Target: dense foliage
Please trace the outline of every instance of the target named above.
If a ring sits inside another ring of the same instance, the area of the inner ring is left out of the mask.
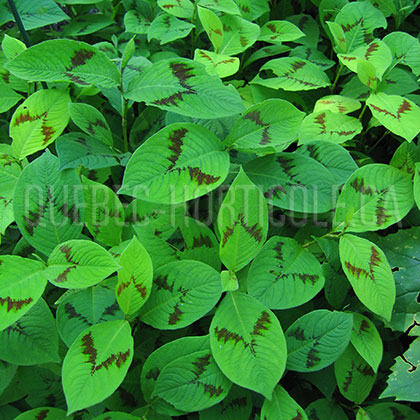
[[[169,420],[420,420],[415,405],[420,399],[420,149],[416,142],[420,131],[419,85],[420,67],[419,19],[415,15],[420,0],[349,1],[345,0],[14,0],[0,0],[1,49],[0,64],[0,391],[0,420]]]

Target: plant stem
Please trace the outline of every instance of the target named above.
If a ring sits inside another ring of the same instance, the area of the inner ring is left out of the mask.
[[[128,104],[128,100],[124,98],[123,97],[122,116],[122,126],[123,136],[124,152],[128,152],[128,135],[127,118]]]
[[[191,22],[194,26],[192,30],[191,37],[191,45],[190,58],[193,59],[196,42],[197,35],[196,30],[195,23],[195,19],[197,8],[197,1],[194,1],[194,5],[193,14],[191,20]]]
[[[382,140],[386,135],[390,133],[389,130],[386,130],[383,134],[375,143],[368,151],[367,153],[370,154]]]
[[[340,75],[343,68],[343,64],[341,62],[340,64],[336,74],[333,84],[331,87],[331,91],[332,93],[334,92]]]
[[[360,114],[359,113],[358,119],[361,120],[361,118],[362,118],[367,107],[367,103],[365,100],[365,103]]]

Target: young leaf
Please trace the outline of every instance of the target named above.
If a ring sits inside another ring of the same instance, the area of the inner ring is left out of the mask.
[[[100,402],[112,394],[122,382],[133,359],[133,340],[128,322],[124,321],[112,321],[94,325],[80,333],[69,349],[63,362],[62,375],[63,388],[68,408],[68,415],[74,412],[91,406]]]
[[[214,76],[209,76],[204,65],[188,59],[180,58],[159,61],[143,71],[130,82],[125,93],[126,98],[152,105],[164,110],[195,118],[216,118],[230,116],[240,113],[244,109],[241,98],[233,86],[224,86],[220,79]]]
[[[63,36],[68,37],[74,36],[74,37],[86,35],[94,33],[99,31],[109,26],[115,22],[111,17],[98,13],[90,14],[81,14],[73,18],[68,24],[64,26],[63,31]]]
[[[5,67],[14,75],[25,80],[34,80],[50,82],[63,81],[73,82],[80,85],[85,85],[96,84],[103,87],[110,87],[117,86],[120,81],[120,76],[117,68],[106,55],[85,42],[63,39],[57,39],[44,41],[25,50],[15,58],[7,63]]]
[[[11,60],[21,53],[23,51],[27,48],[26,47],[24,43],[18,39],[12,37],[4,33],[4,37],[1,43],[1,47],[3,52],[7,59],[7,60]]]
[[[397,403],[386,402],[382,403],[375,403],[364,408],[369,418],[368,420],[396,420],[399,416],[401,419],[414,420],[420,420],[420,414],[412,408],[407,405],[399,404]]]
[[[260,35],[258,39],[260,41],[264,41],[270,43],[276,44],[280,44],[283,42],[294,41],[304,36],[304,34],[297,26],[292,23],[287,21],[276,20],[274,21],[270,21],[266,23],[262,26]]]
[[[315,140],[332,142],[338,144],[340,144],[350,140],[362,131],[362,123],[356,118],[339,113],[335,113],[329,110],[322,110],[308,115],[302,122],[299,133],[299,144],[304,144]]]
[[[357,59],[357,73],[359,80],[373,91],[377,91],[377,85],[378,81],[377,72],[373,64],[366,60],[362,59]]]
[[[115,292],[104,287],[98,286],[84,289],[65,295],[59,304],[56,313],[57,327],[60,337],[69,348],[79,334],[87,328],[99,323],[104,322],[124,319],[124,313],[120,310],[115,296]]]
[[[66,414],[64,410],[58,408],[50,407],[38,407],[40,408],[35,408],[24,412],[17,416],[14,420],[36,420],[40,419],[45,420],[62,420],[66,418]]]
[[[192,123],[176,123],[165,127],[144,142],[133,154],[127,165],[120,194],[125,194],[157,203],[172,204],[184,202],[203,195],[216,188],[223,182],[227,175],[229,168],[229,155],[223,148],[221,141],[206,128]]]
[[[395,302],[395,284],[391,269],[382,250],[370,241],[350,234],[346,234],[340,238],[340,258],[343,270],[352,286],[355,293],[362,303],[373,312],[389,321],[391,317],[392,309]]]
[[[399,95],[389,95],[382,93],[371,94],[366,101],[374,117],[383,125],[392,132],[404,138],[408,141],[412,141],[420,132],[420,108],[413,102]]]
[[[384,229],[400,220],[411,210],[413,203],[412,183],[409,177],[391,166],[382,164],[368,164],[355,171],[343,187],[337,202],[334,224],[337,230],[346,230],[352,232],[363,232]]]
[[[0,256],[0,331],[12,324],[20,318],[32,308],[41,297],[47,284],[45,276],[43,273],[44,266],[41,262],[17,256],[7,255]]]
[[[19,94],[12,89],[7,85],[0,80],[0,87],[2,95],[1,94],[0,101],[0,113],[3,113],[7,111],[17,104],[16,103],[23,99],[23,96]]]
[[[390,162],[390,165],[398,169],[407,174],[411,177],[415,176],[416,163],[420,161],[420,147],[414,143],[403,142],[397,149],[394,153]],[[417,203],[416,192],[416,186],[414,186],[414,196]]]
[[[69,103],[69,114],[73,122],[87,134],[102,142],[107,145],[112,146],[113,144],[112,134],[108,124],[100,111],[99,111],[94,107],[90,105],[82,103]]]
[[[240,292],[228,292],[216,311],[210,326],[210,343],[213,356],[224,374],[233,382],[240,386],[261,393],[266,399],[271,399],[274,388],[281,377],[285,369],[287,352],[285,339],[278,319],[271,311],[254,298]]]
[[[224,265],[231,271],[238,271],[251,261],[262,247],[266,238],[268,229],[268,213],[266,200],[261,192],[249,179],[241,168],[239,173],[233,182],[226,195],[220,208],[217,220],[217,224],[221,239],[219,251],[220,258]]]
[[[131,315],[138,311],[144,304],[149,297],[151,292],[153,277],[153,271],[152,262],[146,250],[134,236],[131,241],[122,253],[118,261],[121,268],[118,273],[118,282],[116,288],[116,296],[119,304],[126,315]]]
[[[327,420],[349,420],[341,406],[336,403],[325,398],[323,398],[315,401],[308,405],[305,410],[309,420],[316,420],[320,419]]]
[[[248,108],[236,121],[225,140],[225,144],[241,151],[259,153],[270,153],[282,151],[293,141],[297,138],[299,128],[305,115],[289,102],[281,99],[268,99],[264,101]]]
[[[151,294],[141,311],[141,320],[155,328],[162,329],[178,329],[186,326],[201,318],[213,308],[220,298],[222,292],[220,274],[211,267],[198,261],[182,260],[167,264],[157,269],[154,273],[154,280]]]
[[[357,404],[361,404],[368,396],[375,381],[376,376],[373,370],[357,352],[351,344],[350,344],[342,355],[334,364],[334,369],[338,387],[342,395],[347,399]]]
[[[178,39],[184,38],[189,35],[194,26],[193,24],[180,20],[175,17],[168,14],[164,14],[156,17],[153,21],[148,29],[147,33],[148,41],[152,40],[153,38],[159,40],[161,45],[163,45]]]
[[[222,78],[230,76],[236,73],[239,69],[240,63],[239,58],[226,55],[219,54],[209,51],[198,49],[196,49],[194,53],[194,60],[201,63],[205,65],[207,72],[212,75],[216,75]]]
[[[210,10],[203,7],[198,6],[198,15],[202,25],[210,40],[216,53],[217,53],[223,41],[223,25],[220,19],[215,13]]]
[[[288,353],[287,364],[287,369],[302,372],[310,372],[320,370],[330,365],[339,358],[346,348],[350,340],[352,332],[353,318],[351,314],[342,312],[333,312],[323,309],[319,309],[306,314],[296,320],[286,331],[286,336]]]
[[[308,417],[303,409],[288,393],[281,385],[277,385],[275,389],[271,400],[265,399],[261,411],[261,417],[267,420],[308,420]]]
[[[68,104],[70,101],[69,93],[57,90],[46,90],[37,91],[24,101],[15,111],[10,122],[10,136],[13,140],[12,146],[15,155],[19,160],[40,150],[44,149],[58,137],[66,127],[69,121],[69,115],[67,109]]]
[[[347,114],[355,111],[359,109],[361,105],[359,101],[352,98],[347,97],[338,95],[327,95],[316,101],[313,112],[316,113],[319,111],[324,111],[328,110],[335,113]]]
[[[57,245],[48,258],[48,265],[45,271],[45,275],[50,282],[56,286],[62,288],[84,288],[92,286],[98,283],[120,268],[109,252],[96,243],[88,240],[70,240]]]
[[[303,248],[297,241],[291,238],[274,236],[269,239],[251,264],[248,275],[248,290],[249,294],[271,309],[285,309],[299,306],[315,297],[325,284],[320,263],[308,250]]]
[[[374,370],[375,374],[378,370],[379,365],[382,359],[383,351],[383,346],[381,338],[374,324],[366,317],[357,313],[353,313],[353,330],[351,339],[351,343],[355,349],[370,366]]]
[[[15,218],[20,231],[29,244],[44,254],[48,256],[55,246],[67,240],[79,237],[83,227],[84,213],[83,209],[84,201],[82,188],[80,180],[76,173],[71,170],[59,171],[59,159],[47,151],[24,168],[17,182],[14,193],[13,206]]]

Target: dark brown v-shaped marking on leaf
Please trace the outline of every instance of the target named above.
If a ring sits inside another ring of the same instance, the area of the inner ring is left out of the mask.
[[[269,127],[270,129],[270,124],[268,123],[263,122],[260,111],[255,110],[255,111],[248,112],[243,118],[252,121],[257,125],[261,127],[263,127],[262,137],[259,143],[261,145],[269,144],[271,139],[268,133]]]
[[[168,159],[171,163],[166,172],[171,171],[174,167],[181,153],[183,144],[183,139],[188,131],[186,128],[182,128],[173,131],[169,136],[169,140],[170,144],[168,149],[171,150],[172,154]]]
[[[6,311],[9,312],[13,310],[13,309],[17,311],[30,304],[33,300],[31,297],[24,299],[12,299],[12,298],[8,296],[4,298],[0,297],[0,306],[3,306],[6,302],[7,306]]]
[[[242,226],[249,235],[254,238],[255,241],[259,243],[262,241],[262,227],[256,223],[250,227],[246,222],[243,213],[238,213],[237,221],[236,219],[231,227],[227,226],[224,232],[222,242],[222,248],[226,245],[228,239],[233,233],[236,226],[238,225]]]
[[[86,318],[86,317],[81,314],[77,312],[75,308],[71,303],[67,302],[64,306],[64,309],[67,314],[69,319],[73,319],[74,318],[79,319],[84,323],[90,326],[93,324]]]

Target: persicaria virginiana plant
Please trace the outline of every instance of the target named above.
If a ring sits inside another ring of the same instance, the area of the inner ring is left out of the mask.
[[[420,147],[417,143],[420,130],[420,57],[418,0],[349,1],[345,0],[1,0],[0,113],[0,420],[420,420],[416,405],[420,400]]]

